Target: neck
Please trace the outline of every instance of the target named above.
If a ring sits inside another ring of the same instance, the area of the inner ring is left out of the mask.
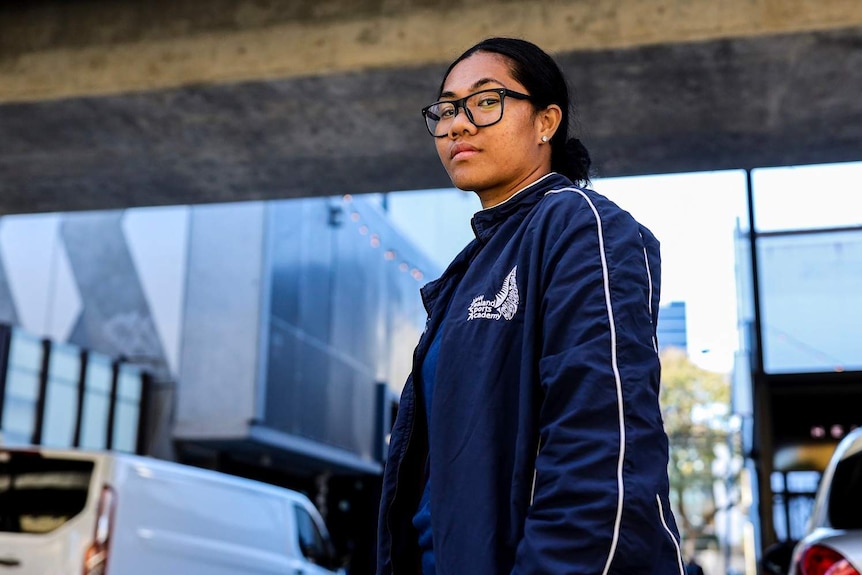
[[[487,209],[495,207],[504,203],[531,185],[551,174],[552,172],[545,170],[537,170],[518,180],[512,183],[501,190],[475,191],[479,198],[483,209]]]

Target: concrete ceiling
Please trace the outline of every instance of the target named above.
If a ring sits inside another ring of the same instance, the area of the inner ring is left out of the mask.
[[[6,101],[0,105],[0,214],[30,213],[232,201],[449,187],[418,112],[434,95],[447,62],[410,64],[215,83],[209,82],[94,95],[76,94]],[[573,84],[580,122],[578,133],[593,155],[595,176],[601,177],[862,160],[862,26],[587,50],[559,50],[554,53]]]

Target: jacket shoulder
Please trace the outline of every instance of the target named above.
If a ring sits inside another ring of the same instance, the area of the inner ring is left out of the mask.
[[[566,227],[583,225],[590,226],[600,225],[605,228],[612,227],[618,232],[628,231],[634,233],[644,230],[644,241],[650,242],[655,238],[650,231],[633,217],[630,213],[605,196],[593,190],[571,186],[549,190],[538,204],[536,210],[536,216],[551,226],[561,226]]]

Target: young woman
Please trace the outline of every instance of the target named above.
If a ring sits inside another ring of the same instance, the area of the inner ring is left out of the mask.
[[[384,475],[379,527],[378,570],[379,575],[499,575],[504,574],[683,575],[677,527],[668,502],[668,445],[658,402],[660,368],[655,337],[659,295],[659,244],[652,234],[618,206],[588,188],[590,159],[580,141],[568,137],[570,103],[565,79],[553,59],[532,43],[512,38],[490,38],[469,49],[448,68],[436,102],[421,110],[440,159],[456,187],[477,193],[483,208],[472,220],[475,238],[454,260],[440,278],[421,289],[429,320],[414,355],[413,371],[404,388]]]

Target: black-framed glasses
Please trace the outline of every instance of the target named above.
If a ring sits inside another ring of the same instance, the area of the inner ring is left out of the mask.
[[[505,98],[509,97],[523,100],[529,100],[531,96],[504,88],[494,88],[479,91],[468,95],[458,100],[444,100],[436,102],[422,109],[422,114],[425,120],[428,131],[434,137],[445,137],[449,132],[452,123],[457,115],[459,108],[463,109],[469,121],[477,127],[487,127],[500,121],[503,116]]]

